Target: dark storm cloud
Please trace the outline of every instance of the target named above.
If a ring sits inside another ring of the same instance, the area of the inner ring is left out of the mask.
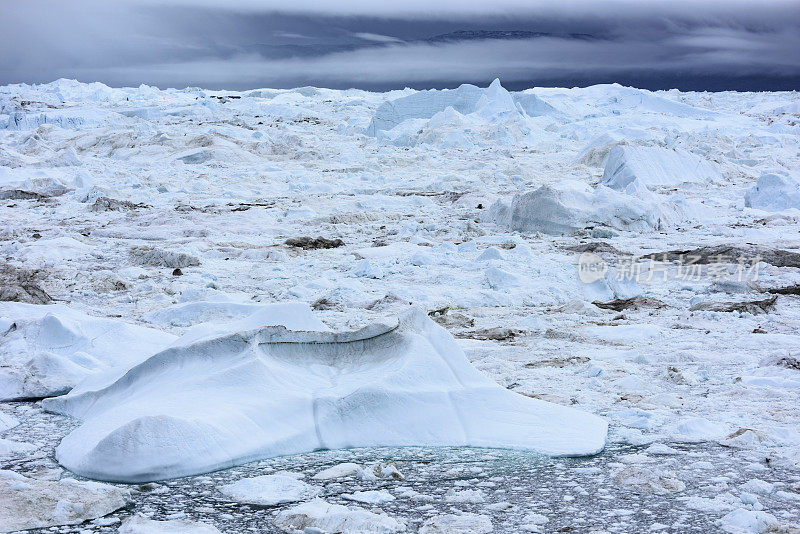
[[[120,85],[199,86],[227,88],[316,86],[378,88],[485,83],[498,76],[508,85],[518,88],[533,85],[581,85],[613,81],[654,88],[796,88],[800,73],[800,0],[793,2],[582,1],[538,2],[505,0],[480,2],[415,0],[394,3],[358,1],[343,2],[244,0],[121,0],[117,2],[34,0],[2,4],[3,30],[0,35],[0,83],[44,82],[63,77]]]

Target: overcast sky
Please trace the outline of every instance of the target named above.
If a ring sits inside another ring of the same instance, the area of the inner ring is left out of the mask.
[[[197,86],[234,89],[312,85],[324,87],[377,89],[456,86],[461,83],[486,84],[498,76],[512,90],[533,86],[582,86],[613,81],[647,88],[720,89],[800,89],[800,1],[583,0],[528,1],[512,0],[409,0],[396,2],[323,0],[0,0],[0,84],[46,82],[62,77],[102,82],[115,86],[135,86],[143,83],[165,87]]]

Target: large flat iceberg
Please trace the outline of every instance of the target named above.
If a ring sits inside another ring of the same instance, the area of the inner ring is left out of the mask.
[[[602,418],[570,408],[525,397],[502,388],[473,368],[452,336],[419,310],[411,310],[390,323],[377,323],[353,332],[292,331],[280,326],[250,327],[253,321],[237,323],[248,327],[200,337],[195,333],[142,362],[102,388],[78,388],[69,395],[44,401],[46,409],[80,418],[84,423],[63,439],[56,452],[58,462],[74,472],[91,478],[127,482],[148,481],[201,473],[264,458],[327,449],[366,446],[468,446],[524,449],[550,455],[589,455],[603,449],[608,425]],[[312,324],[313,314],[307,306],[301,313],[308,317],[299,323]]]

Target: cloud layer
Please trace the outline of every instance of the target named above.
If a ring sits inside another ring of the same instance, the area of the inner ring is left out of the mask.
[[[721,89],[745,79],[755,89],[794,88],[800,78],[800,5],[796,2],[633,2],[629,1],[599,2],[570,1],[534,3],[509,0],[498,2],[413,1],[392,5],[380,2],[339,2],[222,0],[122,0],[114,4],[84,0],[68,3],[45,0],[33,0],[4,6],[5,21],[0,47],[11,52],[0,55],[0,83],[44,82],[63,77],[120,85],[199,86],[224,88],[285,87],[304,85],[374,88],[484,83],[497,76],[515,86],[585,84],[616,80],[650,86]]]

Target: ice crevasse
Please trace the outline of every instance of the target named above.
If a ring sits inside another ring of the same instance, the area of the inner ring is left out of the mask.
[[[204,337],[194,333],[107,381],[93,380],[91,387],[79,387],[66,396],[44,400],[45,409],[79,418],[84,422],[62,440],[55,453],[59,462],[73,472],[95,479],[125,482],[149,481],[197,474],[265,458],[324,449],[375,446],[468,446],[524,449],[547,455],[587,455],[599,452],[605,445],[607,423],[598,416],[516,394],[499,386],[472,367],[453,337],[419,310],[410,310],[393,321],[376,323],[356,331],[331,332],[302,304],[276,304],[276,314],[302,316],[293,323],[320,328],[294,331],[282,326],[253,327],[252,321],[223,334],[218,330]]]

